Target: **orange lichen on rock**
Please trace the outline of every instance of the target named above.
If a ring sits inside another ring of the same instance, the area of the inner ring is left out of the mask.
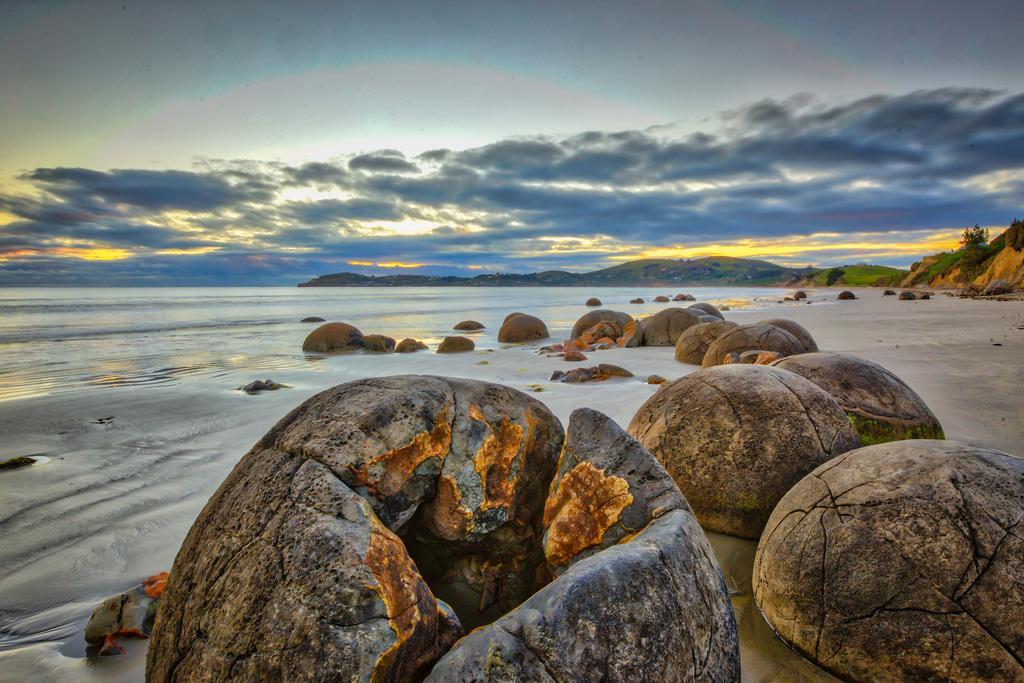
[[[442,474],[438,480],[436,497],[429,504],[429,512],[424,519],[433,533],[446,540],[454,540],[463,538],[471,528],[473,517],[472,511],[461,504],[462,496],[456,482],[452,477]]]
[[[151,598],[159,598],[165,590],[169,575],[169,573],[165,571],[145,578],[143,582],[143,589],[146,595]]]
[[[443,461],[449,451],[451,442],[451,425],[448,419],[448,412],[446,408],[438,413],[435,424],[431,431],[420,432],[408,444],[382,453],[358,467],[350,466],[355,478],[355,485],[366,485],[371,492],[379,497],[392,496],[399,492],[418,467],[427,460],[435,458]]]
[[[471,408],[471,416],[487,425],[490,431],[474,458],[474,468],[480,477],[483,494],[483,499],[480,505],[481,510],[511,507],[516,492],[516,480],[512,470],[523,449],[524,441],[524,431],[522,426],[503,416],[496,427],[487,421],[478,409],[474,415]]]
[[[424,596],[430,598],[430,593],[409,556],[402,541],[381,523],[368,508],[364,511],[369,517],[371,530],[365,561],[377,583],[371,587],[380,597],[384,604],[389,623],[396,636],[396,642],[379,656],[370,681],[388,680],[402,645],[412,637],[424,616],[421,608]],[[432,612],[436,612],[436,603],[430,600]]]
[[[623,332],[616,340],[616,344],[621,347],[625,347],[636,335],[638,332],[638,323],[634,319],[625,324]]]
[[[544,551],[548,562],[555,566],[565,565],[582,550],[600,543],[608,529],[619,521],[622,511],[634,502],[627,481],[621,477],[609,476],[589,462],[584,461],[576,465],[561,479],[555,492],[546,501],[544,513],[544,525],[547,530]]]

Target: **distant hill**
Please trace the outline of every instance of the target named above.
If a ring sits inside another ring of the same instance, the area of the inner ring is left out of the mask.
[[[377,286],[382,287],[417,286],[615,286],[723,285],[779,286],[824,284],[833,269],[791,268],[761,260],[730,257],[705,257],[687,260],[657,259],[641,259],[586,273],[572,273],[564,271],[546,271],[537,273],[517,274],[500,273],[484,274],[470,278],[453,276],[431,276],[404,274],[371,276],[348,272],[319,276],[299,285],[305,287]],[[880,266],[850,266],[842,268],[843,274],[830,284],[875,284],[871,277],[904,277],[907,271]]]
[[[1005,231],[988,244],[962,248],[929,256],[913,264],[910,271],[898,284],[903,287],[927,286],[934,287],[961,287],[972,285],[983,288],[997,279],[1006,280],[1017,287],[1024,287],[1024,221],[1016,218]]]
[[[896,286],[906,277],[908,271],[886,266],[859,264],[816,270],[811,276],[790,284],[794,286],[819,287],[830,286],[851,286],[855,287],[878,286]]]

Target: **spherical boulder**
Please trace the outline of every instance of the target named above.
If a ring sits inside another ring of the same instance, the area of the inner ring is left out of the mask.
[[[632,299],[628,303],[635,304],[641,304],[645,303],[644,299],[639,297]]]
[[[388,336],[377,334],[372,334],[363,336],[363,345],[365,350],[370,352],[387,353],[395,351],[396,347],[396,340]]]
[[[847,413],[851,422],[858,432],[863,445],[906,439],[944,439],[944,432],[938,420],[918,394],[893,373],[876,363],[851,355],[836,353],[807,353],[777,360],[774,365],[799,375],[816,384],[835,398]]]
[[[796,301],[798,301],[807,299],[807,293],[802,290],[797,290],[791,297]]]
[[[665,466],[682,491],[706,530],[748,538],[757,538],[776,503],[790,487],[818,465],[860,444],[840,405],[823,390],[798,375],[766,365],[725,365],[704,369],[666,384],[636,412],[627,430]]]
[[[459,336],[445,336],[436,349],[436,353],[454,353],[471,351],[475,349],[475,342],[470,338]]]
[[[680,334],[675,347],[675,357],[677,361],[695,365],[700,365],[709,346],[720,336],[725,332],[739,326],[736,322],[719,320],[714,322],[705,322],[689,327]]]
[[[701,363],[704,368],[722,364],[727,356],[732,353],[740,354],[745,351],[752,350],[774,351],[783,356],[787,356],[806,352],[803,344],[789,332],[773,325],[759,324],[741,325],[726,331],[710,344]]]
[[[893,290],[891,289],[887,289],[883,292],[883,296],[895,296],[896,294],[897,293]]]
[[[485,326],[481,323],[475,320],[465,320],[456,324],[453,328],[454,330],[463,331],[476,331],[485,329]]]
[[[657,295],[659,296],[654,297],[653,301],[661,303],[665,303],[670,301],[670,300],[667,296],[661,295]]]
[[[534,594],[537,571],[544,566],[542,514],[564,435],[558,420],[541,403],[509,387],[469,380],[423,376],[398,376],[350,382],[313,396],[273,427],[237,465],[210,499],[189,532],[177,556],[158,609],[147,656],[147,680],[222,680],[227,674],[240,680],[419,680],[463,632],[451,609],[434,596],[459,598],[472,616],[490,611],[488,621]]]
[[[601,309],[589,312],[580,317],[575,323],[571,333],[571,338],[575,339],[580,337],[585,331],[597,324],[603,322],[610,323],[618,327],[618,329],[623,330],[627,324],[634,319],[628,314],[607,309]]]
[[[595,297],[590,297],[584,304],[589,307],[601,306],[602,304],[601,300]]]
[[[527,314],[519,314],[508,317],[501,327],[498,334],[498,341],[504,343],[511,343],[526,342],[549,337],[549,332],[544,322],[538,318]]]
[[[674,307],[664,309],[655,314],[640,320],[641,334],[641,346],[674,346],[682,332],[695,325],[701,324],[698,313],[689,309]]]
[[[803,656],[847,681],[995,681],[1024,680],[1024,541],[1020,532],[1024,511],[1024,460],[993,450],[950,441],[910,440],[869,446],[845,454],[815,469],[784,495],[768,521],[755,556],[753,583],[755,602],[776,633]]]
[[[424,343],[418,340],[410,338],[405,338],[398,343],[395,349],[396,353],[409,353],[421,350],[427,350],[428,346]]]
[[[505,317],[503,321],[503,324],[507,322],[513,318],[513,317],[521,315],[525,315],[521,312],[512,312]]]
[[[303,343],[302,350],[306,352],[329,353],[350,351],[362,348],[363,344],[363,335],[359,329],[352,325],[340,322],[326,323],[318,327],[306,337]]]
[[[904,290],[900,292],[898,296],[898,300],[916,300],[917,298],[914,292]]]
[[[670,477],[650,454],[604,415],[582,408],[571,415],[562,456],[545,505],[543,546],[554,581],[492,624],[476,630],[458,642],[435,666],[426,681],[493,681],[686,680],[739,681],[739,661],[735,619],[721,573],[708,540]]]
[[[696,301],[695,297],[693,295],[680,293],[675,295],[672,300],[675,301]]]
[[[804,348],[806,352],[814,352],[818,351],[818,346],[809,331],[801,325],[791,320],[785,319],[770,319],[758,322],[759,325],[771,325],[788,332],[796,338]]]
[[[857,298],[853,292],[845,290],[838,294],[837,299],[840,300],[854,300]]]
[[[724,317],[719,309],[710,303],[704,302],[696,303],[689,306],[687,308],[701,313],[714,316],[720,319],[724,319]]]
[[[316,316],[310,316],[302,319],[300,322],[305,323],[316,323],[325,322],[324,318]]]

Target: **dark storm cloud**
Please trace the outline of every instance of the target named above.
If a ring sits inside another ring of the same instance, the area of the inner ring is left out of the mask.
[[[947,228],[977,223],[999,225],[1024,212],[1024,96],[974,89],[947,89],[894,96],[874,96],[837,106],[824,106],[808,96],[761,102],[725,114],[706,132],[669,136],[666,128],[637,131],[589,131],[565,138],[520,138],[460,151],[437,149],[418,155],[422,168],[395,150],[381,150],[331,162],[311,162],[299,166],[251,161],[208,162],[201,172],[41,168],[22,177],[37,193],[0,195],[0,209],[16,218],[1,229],[0,251],[33,250],[27,259],[0,261],[0,279],[11,281],[23,276],[30,262],[41,272],[68,271],[67,262],[45,255],[57,245],[80,244],[129,249],[172,250],[218,249],[202,256],[150,256],[163,272],[180,266],[183,280],[226,269],[241,279],[245,264],[273,264],[278,269],[252,266],[253,277],[290,281],[321,272],[345,269],[346,260],[424,262],[454,266],[482,263],[506,270],[599,265],[603,253],[587,245],[599,241],[604,248],[710,243],[746,238],[774,238],[815,233],[876,233]],[[441,226],[418,234],[388,235],[373,222],[402,222],[404,218]],[[282,201],[280,194],[300,188],[334,192],[333,198]],[[134,274],[144,254],[126,263],[81,265]],[[168,218],[169,212],[189,212],[188,229]]]

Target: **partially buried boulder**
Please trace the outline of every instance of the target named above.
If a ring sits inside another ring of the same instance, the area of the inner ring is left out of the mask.
[[[802,290],[797,290],[792,297],[795,301],[803,300],[807,298],[807,293]]]
[[[895,291],[890,289],[886,289],[883,293],[883,296],[895,296],[896,292]]]
[[[739,681],[739,659],[735,620],[721,573],[707,539],[677,488],[651,455],[604,415],[585,408],[572,413],[559,467],[544,509],[544,546],[550,569],[558,578],[501,619],[464,637],[434,668],[427,681],[529,681],[650,680]]]
[[[788,332],[796,338],[804,348],[806,352],[814,352],[818,351],[818,346],[809,331],[801,325],[791,320],[785,319],[769,319],[761,321],[756,324],[763,325],[771,325]]]
[[[696,300],[693,295],[680,293],[675,295],[672,300],[677,302],[682,301],[694,301]]]
[[[443,338],[441,342],[436,349],[436,353],[454,353],[471,351],[475,349],[475,342],[467,337],[457,336],[448,336]]]
[[[396,343],[395,339],[384,335],[376,334],[371,334],[363,336],[363,345],[365,350],[370,352],[387,353],[394,352],[396,348]]]
[[[675,357],[677,361],[695,365],[700,365],[709,346],[720,336],[727,331],[739,326],[736,322],[720,320],[716,322],[708,322],[691,326],[681,333],[677,341],[675,351]]]
[[[705,368],[725,363],[726,357],[733,353],[738,354],[750,350],[775,351],[783,357],[806,352],[802,343],[790,333],[774,325],[760,324],[752,325],[741,325],[726,331],[710,344],[701,363]]]
[[[773,367],[754,365],[726,365],[702,370],[666,384],[637,411],[629,425],[629,432],[659,459],[678,484],[706,530],[749,538],[757,538],[776,503],[794,483],[821,463],[859,445],[856,434],[839,404],[819,387],[797,375]]]
[[[363,336],[360,330],[352,325],[340,322],[335,322],[322,325],[309,334],[304,341],[302,350],[306,352],[331,353],[357,350],[363,346]]]
[[[639,297],[630,300],[629,303],[634,304],[641,304],[645,303],[644,299]]]
[[[590,297],[585,303],[586,306],[591,307],[601,306],[602,304],[601,300],[595,297]]]
[[[724,317],[719,309],[710,303],[704,302],[700,302],[691,305],[687,307],[688,309],[713,316],[719,319],[724,319]]]
[[[305,323],[314,323],[325,322],[325,319],[317,316],[310,316],[302,319],[300,322]]]
[[[836,353],[808,353],[789,357],[776,362],[775,366],[797,374],[816,384],[835,398],[847,413],[863,445],[905,439],[944,439],[944,432],[938,420],[918,394],[893,373],[876,363],[851,355]]]
[[[460,331],[476,331],[485,329],[484,325],[478,321],[474,320],[464,320],[456,324],[453,329]]]
[[[898,296],[898,300],[916,300],[917,296],[913,292],[904,290],[900,292]]]
[[[1020,532],[1024,511],[1024,460],[994,450],[948,441],[911,440],[870,446],[849,452],[815,469],[784,495],[768,521],[754,560],[753,583],[755,601],[774,631],[803,656],[847,681],[1024,681],[1024,541]]]
[[[605,309],[601,309],[589,312],[580,317],[575,323],[571,333],[571,338],[574,339],[581,337],[585,331],[602,322],[609,323],[621,330],[625,328],[626,324],[634,320],[629,314]]]
[[[396,353],[406,353],[415,352],[421,350],[427,350],[428,346],[424,343],[418,340],[410,338],[405,338],[398,343],[395,349]]]
[[[655,314],[640,320],[641,334],[641,345],[646,346],[674,346],[682,333],[687,329],[700,323],[699,314],[692,310],[684,308],[673,307],[664,309]]]
[[[539,543],[544,502],[563,439],[561,424],[542,404],[511,388],[476,381],[422,376],[399,376],[350,382],[312,397],[282,420],[241,460],[201,512],[179,552],[158,611],[147,659],[147,681],[214,679],[227,675],[243,680],[414,680],[420,678],[461,633],[457,618],[433,595],[450,596],[474,614],[511,608],[532,594],[544,558]]]
[[[841,291],[837,297],[838,300],[854,300],[857,298],[852,291]]]
[[[659,296],[654,297],[653,301],[661,303],[665,303],[670,301],[670,300],[667,296],[661,295],[657,295]]]
[[[517,314],[507,318],[501,327],[498,334],[498,341],[504,343],[512,343],[527,342],[550,337],[547,327],[544,322],[538,318],[528,314]]]

